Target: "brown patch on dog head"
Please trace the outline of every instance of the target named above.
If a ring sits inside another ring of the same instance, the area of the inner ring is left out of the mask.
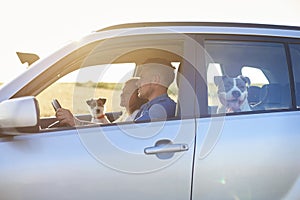
[[[106,102],[106,98],[100,98],[96,99],[91,99],[86,101],[87,104],[92,108],[96,107],[97,106],[102,106],[102,107],[104,106]]]
[[[97,102],[98,106],[104,106],[106,102],[106,98],[99,98],[98,100],[97,98]]]

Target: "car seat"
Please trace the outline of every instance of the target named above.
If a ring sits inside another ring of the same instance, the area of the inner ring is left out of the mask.
[[[258,86],[250,86],[248,89],[248,102],[251,108],[254,108],[260,101],[260,96],[261,88]]]
[[[271,83],[273,84],[268,84],[263,86],[260,91],[260,102],[256,105],[254,106],[255,110],[258,110],[262,109],[266,110],[275,109],[280,109],[289,108],[291,103],[289,85],[285,86],[282,85],[277,83]]]

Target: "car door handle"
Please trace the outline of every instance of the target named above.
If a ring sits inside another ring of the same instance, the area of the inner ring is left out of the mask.
[[[145,148],[144,151],[145,154],[151,154],[168,153],[179,152],[183,151],[187,151],[189,148],[187,144],[164,144],[166,145],[162,145],[150,147]]]

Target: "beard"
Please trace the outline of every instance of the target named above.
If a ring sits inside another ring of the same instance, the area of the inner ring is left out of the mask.
[[[153,88],[152,88],[150,84],[148,84],[141,86],[138,90],[138,97],[142,99],[149,99],[150,95],[151,96]]]

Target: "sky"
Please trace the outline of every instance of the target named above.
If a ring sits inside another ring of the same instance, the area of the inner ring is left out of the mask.
[[[74,40],[76,40],[96,30],[109,26],[124,23],[140,22],[163,21],[195,21],[240,22],[270,24],[289,25],[300,26],[300,0],[194,0],[153,0],[149,1],[127,0],[88,0],[80,1],[54,0],[48,1],[44,0],[11,0],[2,2],[0,9],[0,23],[1,27],[0,48],[0,82],[7,82],[26,70],[28,64],[21,64],[16,54],[17,51],[37,54],[42,58],[50,54]]]

